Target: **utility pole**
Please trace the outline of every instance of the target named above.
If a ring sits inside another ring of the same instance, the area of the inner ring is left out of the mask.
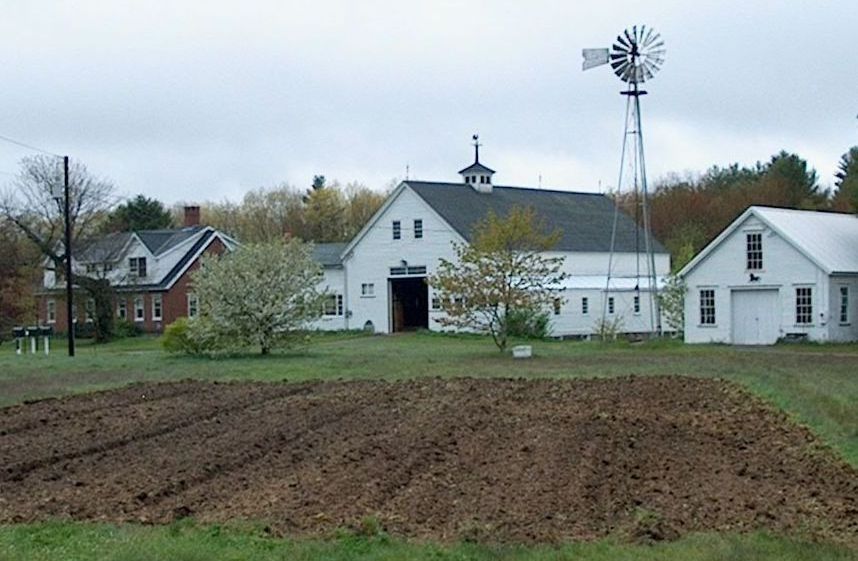
[[[71,358],[75,356],[75,328],[73,320],[73,312],[74,308],[73,297],[72,249],[71,237],[70,208],[69,169],[69,156],[63,156],[64,176],[64,211],[65,233],[65,256],[66,290],[68,346],[68,354]]]

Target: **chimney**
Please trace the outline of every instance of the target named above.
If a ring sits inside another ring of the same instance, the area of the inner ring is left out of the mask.
[[[200,225],[200,206],[184,206],[184,227],[192,227]]]

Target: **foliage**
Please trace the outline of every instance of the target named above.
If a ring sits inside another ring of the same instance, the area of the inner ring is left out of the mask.
[[[519,310],[512,310],[507,317],[507,331],[510,337],[538,338],[543,338],[547,336],[549,323],[549,314],[545,310],[535,309],[523,309]]]
[[[169,353],[181,353],[195,355],[203,354],[208,351],[213,349],[208,348],[207,341],[193,337],[191,332],[193,320],[185,317],[181,317],[166,327],[161,338],[161,344],[165,351]]]
[[[200,301],[200,315],[191,322],[190,336],[196,342],[222,349],[234,346],[258,346],[262,354],[268,354],[273,347],[321,315],[323,295],[317,289],[321,269],[312,257],[312,246],[294,238],[283,242],[247,245],[222,256],[207,256],[192,277],[192,289]]]
[[[838,170],[835,175],[836,179],[835,185],[837,189],[834,199],[834,205],[836,209],[858,213],[858,146],[853,146],[847,153],[843,154],[838,165]]]
[[[380,207],[386,196],[386,191],[376,191],[356,182],[342,186],[336,181],[328,185],[322,176],[317,176],[311,189],[305,193],[285,184],[268,189],[261,188],[247,192],[240,203],[225,202],[219,203],[207,203],[202,206],[202,217],[205,223],[230,234],[245,243],[262,243],[281,240],[285,237],[294,237],[317,242],[350,240]]]
[[[26,240],[21,232],[9,222],[0,221],[0,340],[11,338],[11,328],[16,325],[33,324],[36,313],[33,288],[38,279],[37,265],[39,261],[38,251]]]
[[[684,312],[685,298],[687,291],[686,281],[677,275],[669,275],[666,279],[664,287],[658,296],[660,308],[663,315],[665,328],[675,331],[680,335],[684,332]]]
[[[491,212],[475,226],[471,244],[454,244],[456,261],[441,260],[437,271],[428,281],[438,293],[444,313],[438,320],[443,325],[489,333],[501,352],[505,349],[509,335],[509,314],[545,308],[553,302],[554,289],[567,275],[561,271],[563,257],[548,257],[545,252],[556,246],[560,236],[560,231],[546,232],[546,227],[533,210],[514,207],[502,218]]]
[[[650,196],[651,226],[654,237],[663,243],[672,255],[673,271],[677,271],[750,205],[762,205],[808,209],[828,209],[831,204],[828,191],[820,187],[816,173],[800,156],[782,151],[772,156],[768,162],[759,162],[752,166],[730,165],[726,167],[714,166],[701,175],[670,175],[658,183]],[[633,193],[618,195],[619,203],[631,216],[635,216]]]
[[[64,271],[65,252],[64,245],[64,201],[53,197],[54,192],[63,192],[64,174],[62,163],[58,158],[39,155],[22,159],[19,175],[12,188],[0,195],[0,214],[18,228],[38,249],[56,271]],[[69,165],[69,218],[72,234],[72,249],[78,251],[97,235],[101,224],[113,204],[114,185],[110,182],[92,175],[82,163],[71,161]],[[96,339],[107,342],[112,334],[112,299],[105,293],[104,282],[76,272],[74,282],[96,301]],[[103,306],[110,306],[109,313]]]
[[[172,227],[174,222],[172,215],[160,201],[138,194],[137,196],[115,208],[108,217],[102,228],[103,233],[146,230],[166,229]]]
[[[623,331],[624,324],[621,316],[617,316],[611,319],[603,317],[598,319],[595,323],[595,331],[598,335],[601,341],[615,341]]]
[[[136,337],[142,334],[143,332],[139,325],[132,321],[127,319],[124,319],[116,321],[115,326],[114,333],[116,337],[121,338]]]

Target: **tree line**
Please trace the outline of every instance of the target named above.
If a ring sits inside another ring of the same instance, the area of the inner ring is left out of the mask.
[[[749,206],[760,205],[802,209],[847,212],[858,212],[858,146],[852,148],[841,157],[833,191],[821,185],[816,171],[800,156],[782,151],[764,162],[749,166],[734,164],[725,167],[713,166],[702,174],[670,175],[657,182],[649,197],[650,224],[654,237],[663,243],[671,254],[673,269],[677,271]],[[619,205],[639,222],[643,222],[641,197],[632,192],[625,192],[617,195]]]

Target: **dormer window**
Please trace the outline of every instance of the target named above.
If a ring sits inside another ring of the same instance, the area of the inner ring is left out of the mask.
[[[146,262],[146,257],[138,257],[134,258],[129,258],[129,271],[132,276],[140,278],[145,277],[147,273]]]

